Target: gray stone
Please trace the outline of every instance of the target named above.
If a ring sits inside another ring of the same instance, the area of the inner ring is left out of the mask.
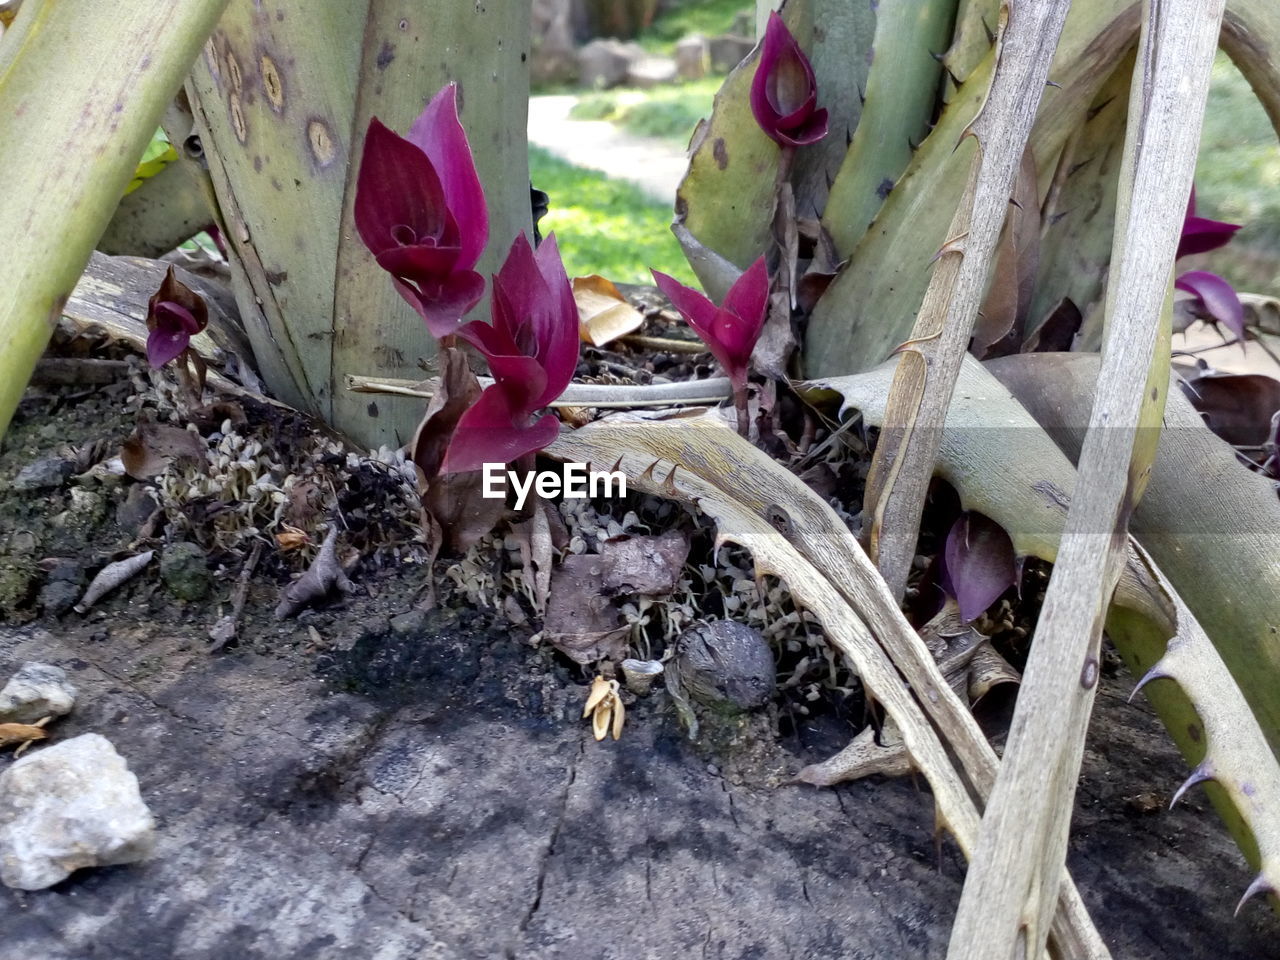
[[[730,71],[738,65],[755,47],[755,41],[745,37],[727,34],[712,38],[709,42],[709,53],[711,66],[713,70],[719,73],[725,73]]]
[[[154,819],[140,796],[137,779],[106,737],[90,732],[19,759],[0,776],[0,883],[21,890],[40,890],[62,881],[77,869],[135,862],[149,855],[155,843]]]
[[[568,82],[577,76],[577,60],[575,54],[573,15],[574,0],[532,0],[530,75],[534,84],[545,83]]]
[[[615,39],[597,39],[583,46],[577,53],[579,83],[586,88],[603,89],[619,85],[626,79],[631,65],[647,55],[637,44],[625,44]]]
[[[180,600],[199,601],[209,594],[210,578],[205,552],[197,544],[183,541],[167,546],[161,555],[160,566],[161,577],[171,593]]]
[[[77,584],[64,580],[55,580],[51,579],[42,586],[39,595],[40,607],[45,614],[51,616],[61,616],[71,610],[80,597],[83,588]]]
[[[628,85],[640,88],[648,88],[674,82],[677,77],[677,69],[675,61],[667,57],[647,56],[632,62],[627,70],[626,81]]]
[[[695,80],[704,77],[710,68],[710,49],[708,37],[701,34],[690,34],[678,41],[674,50],[677,75],[683,80]]]
[[[0,722],[13,723],[33,723],[45,717],[60,717],[70,713],[77,695],[77,690],[61,667],[43,663],[29,662],[24,664],[0,691]],[[49,585],[59,584],[71,588],[73,603],[78,589],[75,584],[60,580]]]
[[[59,488],[73,471],[75,465],[72,461],[59,457],[48,457],[33,462],[22,468],[13,481],[12,490],[25,492]]]
[[[390,629],[399,636],[410,636],[420,633],[423,629],[426,619],[426,612],[420,609],[415,608],[390,618]]]

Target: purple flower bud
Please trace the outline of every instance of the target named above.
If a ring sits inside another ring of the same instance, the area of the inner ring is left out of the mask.
[[[536,414],[563,393],[575,373],[579,352],[578,311],[554,235],[548,236],[535,253],[524,233],[517,237],[499,273],[493,278],[492,325],[474,321],[462,327],[458,333],[484,355],[495,381],[461,417],[445,458],[444,473],[474,471],[491,462],[507,463],[545,447],[556,438],[560,424],[554,414]]]
[[[750,95],[751,108],[757,122],[765,133],[782,146],[795,147],[820,141],[828,131],[828,114],[826,108],[816,108],[816,80],[811,64],[776,10],[770,14]]]
[[[658,271],[652,271],[656,284],[679,311],[721,364],[736,388],[745,388],[751,356],[767,318],[769,301],[769,278],[764,258],[760,257],[735,281],[725,297],[723,306],[718,307],[703,294]]]
[[[366,134],[354,205],[355,225],[360,236],[379,264],[392,275],[397,291],[419,312],[436,338],[455,334],[463,316],[484,296],[484,278],[473,270],[488,241],[487,206],[467,138],[457,116],[455,84],[449,84],[436,94],[413,125],[408,138],[401,137],[373,117]]]

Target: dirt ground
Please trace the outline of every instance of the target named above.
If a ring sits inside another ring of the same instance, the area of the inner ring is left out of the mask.
[[[206,636],[235,579],[216,576],[211,600],[180,602],[163,587],[155,565],[84,615],[40,613],[49,557],[99,565],[132,538],[125,485],[74,497],[69,482],[34,493],[12,489],[19,470],[64,445],[119,444],[134,426],[109,390],[61,388],[30,394],[0,453],[0,679],[30,659],[62,665],[81,692],[75,711],[52,728],[55,741],[93,730],[108,737],[128,761],[158,822],[159,847],[146,863],[81,872],[49,891],[0,891],[0,960],[337,958],[735,958],[942,958],[964,870],[953,843],[935,843],[932,804],[922,781],[872,780],[821,790],[784,783],[787,774],[842,747],[854,728],[831,717],[791,726],[774,738],[768,713],[729,722],[697,746],[685,738],[664,692],[636,702],[621,741],[596,743],[579,717],[589,677],[490,613],[451,602],[431,614],[409,614],[428,570],[417,566],[356,571],[357,593],[283,624],[271,617],[287,572],[267,565],[251,585],[239,644],[213,654]],[[1243,859],[1198,794],[1168,812],[1167,799],[1186,771],[1146,705],[1125,703],[1132,680],[1121,673],[1104,676],[1079,791],[1069,865],[1115,958],[1261,958],[1280,955],[1280,921],[1256,902],[1234,920],[1231,913],[1249,878]]]

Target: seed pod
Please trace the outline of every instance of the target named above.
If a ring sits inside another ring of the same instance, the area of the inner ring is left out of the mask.
[[[698,624],[685,631],[678,640],[675,660],[681,685],[693,699],[705,704],[743,710],[760,707],[772,697],[776,686],[775,666],[771,648],[758,631],[744,624],[729,619]]]

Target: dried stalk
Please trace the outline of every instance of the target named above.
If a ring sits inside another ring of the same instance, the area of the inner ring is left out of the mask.
[[[717,522],[719,539],[740,543],[753,553],[758,574],[773,572],[786,582],[795,598],[819,618],[834,645],[847,657],[872,694],[899,724],[909,753],[934,788],[940,823],[950,830],[966,855],[971,848],[973,820],[995,781],[997,758],[974,718],[946,682],[921,638],[910,627],[875,569],[837,514],[788,470],[728,428],[726,410],[691,418],[651,420],[616,415],[563,435],[545,452],[562,460],[617,464],[635,488],[692,503]],[[1061,899],[1053,930],[1058,957],[1101,959],[1109,956],[1067,873],[1061,869]]]
[[[1152,383],[1152,369],[1168,370],[1159,352],[1161,325],[1167,325],[1174,250],[1194,171],[1199,135],[1188,124],[1203,115],[1224,0],[1148,0],[1134,81],[1107,305],[1108,329],[1095,403],[1079,466],[1079,477],[1058,557],[1041,614],[1007,746],[959,906],[948,953],[951,960],[1003,960],[1037,955],[1046,942],[1059,876],[1064,864],[1076,783],[1099,670],[1098,653],[1104,613],[1123,566],[1127,521],[1153,457],[1165,387]]]
[[[555,408],[571,407],[622,408],[666,407],[675,404],[716,404],[732,395],[728,378],[710,378],[706,380],[657,384],[594,384],[572,383],[561,397],[548,406]],[[345,381],[350,392],[415,397],[430,399],[434,394],[439,380],[420,381],[348,375]],[[490,377],[478,377],[481,386],[486,387],[494,383]]]
[[[978,142],[969,182],[941,252],[909,341],[901,348],[903,359],[897,368],[885,429],[878,444],[867,483],[865,511],[870,520],[869,551],[895,597],[902,597],[914,552],[926,492],[934,468],[946,412],[973,329],[1016,176],[1070,1],[1041,0],[1002,6],[996,72],[985,104],[967,132]]]

